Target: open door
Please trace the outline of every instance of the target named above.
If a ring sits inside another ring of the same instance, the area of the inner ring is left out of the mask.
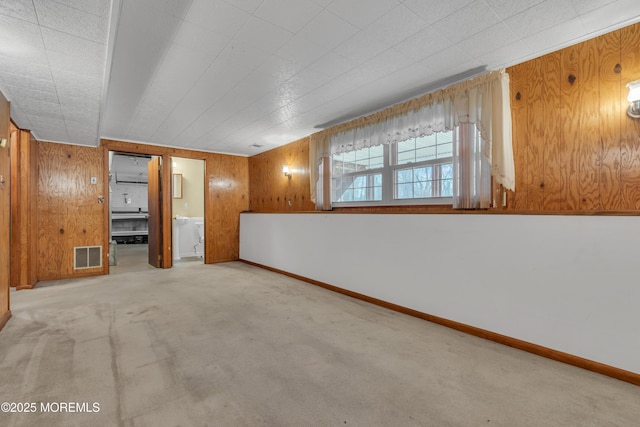
[[[163,268],[161,252],[162,244],[162,206],[161,183],[161,157],[154,157],[148,163],[148,250],[149,264],[157,268]]]

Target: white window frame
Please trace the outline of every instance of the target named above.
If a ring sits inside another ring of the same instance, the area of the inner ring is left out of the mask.
[[[331,187],[330,191],[331,203],[333,207],[355,207],[378,206],[396,206],[419,205],[453,205],[453,197],[440,197],[397,199],[396,194],[397,189],[396,182],[396,170],[406,169],[428,165],[435,165],[452,163],[452,157],[436,159],[413,163],[405,163],[401,165],[396,165],[395,158],[397,151],[395,143],[383,145],[383,167],[345,174],[340,176],[342,178],[352,176],[361,176],[382,173],[382,200],[376,201],[357,201],[339,202],[333,200],[335,192],[334,185],[334,177],[332,172],[330,179],[330,183]],[[333,156],[330,156],[331,166],[330,170],[333,171]],[[453,130],[454,145],[457,131]]]

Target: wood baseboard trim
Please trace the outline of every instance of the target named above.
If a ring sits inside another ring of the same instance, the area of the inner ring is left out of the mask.
[[[5,325],[11,317],[11,312],[9,309],[7,312],[3,314],[0,318],[0,330],[2,330]]]
[[[547,358],[594,372],[639,386],[640,386],[640,374],[635,373],[549,348],[525,341],[447,319],[425,313],[355,292],[302,276],[250,261],[240,259],[241,262],[291,277],[326,289],[364,301],[395,311],[435,323],[465,333]]]

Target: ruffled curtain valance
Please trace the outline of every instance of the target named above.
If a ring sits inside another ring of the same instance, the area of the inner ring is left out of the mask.
[[[451,98],[444,98],[417,109],[413,109],[383,118],[379,122],[354,128],[335,134],[331,139],[331,154],[346,152],[383,144],[397,143],[412,138],[429,135],[433,133],[452,129],[458,121],[454,120],[455,112]]]

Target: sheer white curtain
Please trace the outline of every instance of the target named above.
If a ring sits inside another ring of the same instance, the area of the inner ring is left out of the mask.
[[[331,210],[331,201],[325,198],[323,172],[325,164],[330,165],[330,155],[329,140],[326,133],[320,132],[310,136],[309,143],[309,157],[310,195],[310,199],[316,206],[316,210]]]
[[[486,209],[490,207],[491,201],[491,167],[486,148],[486,141],[482,138],[479,130],[474,123],[460,123],[454,133],[453,148],[453,207],[457,209]]]
[[[497,183],[510,190],[515,190],[515,173],[512,146],[511,115],[509,93],[509,75],[504,72],[489,73],[487,78],[479,79],[465,90],[453,93],[456,114],[459,124],[453,153],[454,175],[454,194],[453,207],[463,209],[489,208],[491,203],[491,175]]]
[[[451,86],[442,90],[394,106],[379,112],[330,129],[320,133],[314,146],[310,149],[311,165],[317,165],[321,156],[327,157],[333,154],[351,151],[382,144],[388,144],[447,130],[456,130],[457,138],[453,155],[454,171],[454,208],[489,208],[491,197],[491,177],[507,189],[515,190],[515,172],[513,159],[510,104],[509,95],[509,75],[503,70],[498,70]],[[317,173],[311,183],[312,193],[317,181]]]

